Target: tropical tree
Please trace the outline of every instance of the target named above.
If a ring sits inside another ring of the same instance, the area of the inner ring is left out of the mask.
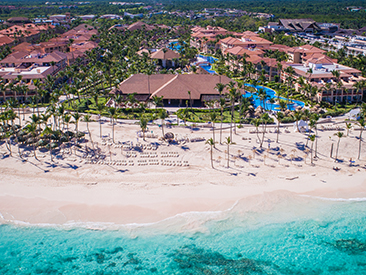
[[[114,144],[114,119],[116,115],[116,108],[111,107],[111,108],[108,109],[108,113],[109,113],[112,125],[112,140]]]
[[[91,122],[91,116],[89,115],[84,115],[84,122],[86,122],[87,130],[89,135],[90,141],[91,141],[93,150],[94,150],[94,144],[93,142],[91,133],[89,127],[89,122]]]
[[[256,130],[257,137],[259,142],[260,142],[261,138],[260,140],[259,133],[259,127],[261,123],[261,120],[258,118],[256,118],[252,120],[251,123],[251,124],[255,126]]]
[[[167,117],[168,119],[168,115],[166,111],[165,110],[161,110],[161,112],[159,112],[159,119],[161,119],[162,123],[161,125],[162,129],[162,134],[164,138],[164,121]]]
[[[98,104],[97,107],[98,112],[99,116],[99,120],[100,132],[100,138],[102,138],[102,125],[101,121],[102,113],[104,109],[104,105],[102,104]]]
[[[192,104],[191,91],[188,91],[189,99],[190,108],[192,111]]]
[[[358,158],[359,160],[360,158],[361,152],[362,136],[363,131],[366,125],[366,122],[364,118],[362,117],[357,121],[359,122],[357,122],[360,127],[359,143]]]
[[[230,152],[229,154],[230,145],[236,144],[233,142],[232,141],[230,137],[226,137],[226,139],[224,143],[227,145],[227,168],[229,168],[229,162]]]
[[[159,96],[161,97],[154,95],[152,98],[152,100],[155,106],[155,110],[157,107],[161,107],[163,106],[162,104],[163,100],[163,96]]]
[[[48,144],[50,148],[49,147],[51,161],[53,162],[52,148],[51,137],[54,133],[54,132],[50,127],[46,126],[44,130],[42,132],[41,136],[48,136],[49,138],[49,142]]]
[[[66,129],[68,132],[69,126],[69,124],[71,120],[71,115],[68,113],[66,113],[63,117],[63,121],[65,125],[66,123]]]
[[[214,168],[213,163],[213,148],[215,145],[215,140],[214,142],[213,138],[209,138],[206,142],[206,144],[209,144],[210,146],[210,153],[211,163],[211,167]]]
[[[212,130],[213,136],[212,138],[214,142],[214,148],[215,146],[215,121],[217,118],[217,114],[214,109],[212,112],[210,112],[209,116],[210,118]]]
[[[346,127],[347,131],[347,138],[349,136],[349,132],[352,128],[352,124],[350,123],[345,122]]]
[[[303,115],[300,111],[296,111],[294,114],[294,115],[296,122],[296,127],[298,132],[300,132],[298,124],[300,120],[301,120]]]
[[[281,122],[284,117],[284,114],[281,112],[279,111],[275,113],[275,116],[277,120],[277,136],[276,141],[278,144],[279,139],[280,125]]]
[[[190,119],[191,115],[188,108],[183,108],[185,109],[182,109],[181,115],[185,125],[186,125],[187,120]]]
[[[78,125],[79,121],[82,117],[82,115],[80,113],[76,112],[72,114],[72,116],[74,119],[75,127],[75,131],[77,135],[78,132]]]
[[[316,135],[310,135],[309,138],[310,139],[312,143],[311,148],[311,164],[313,164],[313,148],[314,142],[316,138]]]
[[[266,130],[267,124],[270,120],[270,118],[268,114],[269,113],[263,113],[260,120],[261,120],[263,128],[262,138],[260,142],[260,147],[261,149],[264,141]]]
[[[140,122],[139,122],[141,130],[143,134],[143,139],[145,142],[145,134],[147,127],[147,122],[146,118],[142,117],[141,116]]]
[[[222,97],[222,93],[226,86],[222,83],[217,83],[215,87],[215,89],[219,92],[220,98],[219,102],[220,104],[220,109],[221,113],[220,114],[221,118],[220,135],[220,144],[222,144],[222,133],[223,115],[223,111],[225,107],[226,103],[226,102],[225,98]],[[221,76],[220,77],[221,79]]]
[[[338,139],[336,153],[335,161],[339,160],[338,159],[338,153],[340,141],[343,136],[344,136],[343,132],[338,132],[334,134],[334,135],[338,137]]]
[[[231,81],[228,85],[229,89],[229,91],[228,95],[231,105],[231,115],[230,132],[230,138],[232,141],[232,136],[233,120],[234,122],[234,130],[236,134],[236,128],[234,119],[235,105],[236,100],[240,94],[235,86],[235,83]]]
[[[36,153],[36,143],[37,143],[35,139],[37,130],[37,124],[35,123],[29,123],[31,124],[27,124],[25,128],[28,133],[30,133],[34,140],[32,140],[34,156],[36,160],[37,159],[38,160]]]

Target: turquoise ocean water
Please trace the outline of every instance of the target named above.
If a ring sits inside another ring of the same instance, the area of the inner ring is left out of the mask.
[[[59,226],[4,223],[0,225],[0,274],[366,274],[366,199],[329,199],[300,196],[285,192],[274,192],[246,199],[238,202],[230,209],[220,212],[199,212],[185,213],[154,224],[138,225],[90,224],[70,224]]]

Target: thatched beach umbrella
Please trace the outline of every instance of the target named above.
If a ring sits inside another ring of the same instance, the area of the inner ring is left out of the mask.
[[[169,141],[174,139],[174,134],[171,132],[167,132],[166,134],[165,132],[164,139]]]

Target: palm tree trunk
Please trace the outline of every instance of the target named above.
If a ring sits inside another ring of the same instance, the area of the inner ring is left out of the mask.
[[[257,137],[259,142],[261,142],[261,140],[259,136],[258,126],[257,128],[256,126],[256,131]]]
[[[222,143],[222,131],[223,117],[223,109],[221,109],[221,120],[220,135],[220,146]]]
[[[211,150],[210,154],[211,160],[211,167],[214,168],[213,165],[213,148],[211,144]]]
[[[313,164],[313,146],[314,142],[312,142],[311,151],[311,164]]]
[[[88,121],[87,123],[87,128],[89,135],[92,145],[94,151],[94,145],[90,131],[88,125]]]
[[[317,157],[317,139],[318,133],[317,135],[318,131],[317,133],[317,128],[315,128],[316,133],[315,140],[315,157]]]
[[[213,147],[215,147],[215,131],[214,122],[212,122],[212,128],[213,136],[213,140],[214,144]]]
[[[34,156],[36,160],[40,160],[37,158],[36,151],[36,147],[37,146],[33,145]],[[51,145],[50,143],[50,147],[51,149]]]
[[[229,155],[230,157],[229,150],[229,143],[227,146],[228,148],[227,153],[228,151],[227,160],[227,168],[229,168]]]
[[[262,136],[261,144],[260,142],[260,147],[261,149],[264,141],[266,130],[266,124],[265,122]]]
[[[17,145],[18,145],[18,154],[21,159],[22,159],[22,155],[20,151],[20,146],[19,141]]]
[[[51,136],[49,140],[50,150],[50,154],[51,162],[53,162],[52,148],[51,143]]]
[[[280,124],[278,120],[277,131],[277,136],[276,143],[278,143],[279,137],[279,132]]]
[[[338,158],[338,152],[340,140],[340,137],[337,143],[337,147],[335,160],[336,162]]]
[[[358,161],[360,159],[361,149],[361,145],[362,137],[363,127],[361,126],[360,134],[359,139],[359,146],[358,157]]]
[[[112,138],[114,144],[114,120],[112,117]]]
[[[101,119],[101,115],[99,119],[100,131],[100,138],[102,138],[102,128]]]
[[[232,126],[233,122],[234,110],[234,103],[232,106],[231,118],[230,129],[230,138],[232,141]]]
[[[10,136],[9,138],[5,144],[6,144],[6,147],[10,154],[11,157],[12,155],[11,145]]]

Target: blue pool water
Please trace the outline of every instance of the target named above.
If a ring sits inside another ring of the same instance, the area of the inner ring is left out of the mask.
[[[143,226],[131,228],[123,226],[118,229],[95,230],[80,228],[21,226],[6,224],[0,225],[0,274],[339,274],[366,274],[366,199],[355,201],[345,199],[341,201],[301,196],[285,192],[276,192],[257,197],[240,201],[230,210],[221,212],[189,213],[166,220],[153,226]]]
[[[277,96],[275,91],[267,87],[259,86],[260,85],[254,86],[250,84],[244,84],[247,86],[256,87],[256,89],[263,89],[269,97],[265,103],[264,105],[256,93],[252,93],[248,92],[244,95],[243,96],[248,98],[252,96],[253,101],[254,105],[255,108],[259,106],[263,107],[267,110],[277,111],[281,110],[279,104],[274,103],[270,103],[269,99],[274,98],[277,102]],[[296,100],[289,99],[289,104],[287,104],[287,108],[292,111],[295,110],[298,106],[303,107],[306,105],[303,102]],[[287,99],[282,97],[279,98],[287,102]]]
[[[169,46],[168,48],[175,51],[180,52],[182,48],[182,47],[178,41],[173,41],[175,42],[171,42],[170,41]]]
[[[197,56],[198,62],[204,62],[203,64],[199,64],[199,66],[211,74],[217,73],[213,70],[212,69],[212,64],[213,64],[219,59],[209,56],[199,55]]]

